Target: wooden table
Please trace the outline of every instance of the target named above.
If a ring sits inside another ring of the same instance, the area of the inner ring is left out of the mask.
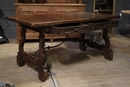
[[[45,33],[50,33],[54,34],[65,35],[73,33],[80,33],[81,35],[80,40],[79,47],[81,51],[85,51],[86,49],[85,43],[86,44],[89,46],[94,48],[103,50],[105,52],[104,55],[106,59],[111,60],[113,59],[113,53],[111,48],[110,50],[110,42],[108,34],[108,30],[110,27],[114,27],[118,26],[118,20],[119,16],[115,16],[102,14],[97,14],[85,12],[78,12],[78,13],[60,14],[54,14],[36,15],[30,16],[12,17],[5,17],[6,19],[19,23],[19,24],[21,27],[21,37],[19,45],[19,51],[17,55],[17,62],[18,66],[22,66],[26,64],[24,63],[31,63],[38,67],[38,76],[41,81],[45,81],[47,79],[49,70],[45,67],[46,58],[45,51]],[[24,46],[26,38],[26,28],[39,32],[39,58],[36,57],[31,55],[24,51]],[[93,31],[95,30],[101,30],[103,31],[103,35],[102,36],[104,40],[105,44],[103,45],[101,45],[97,43],[87,39],[86,41],[85,37],[85,33],[88,32]]]
[[[130,10],[122,10],[121,12],[126,14],[130,14]]]

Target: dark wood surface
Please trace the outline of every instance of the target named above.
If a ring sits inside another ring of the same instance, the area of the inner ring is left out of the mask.
[[[35,15],[29,16],[31,15],[27,16],[15,17],[5,17],[6,19],[17,22],[23,24],[33,27],[47,26],[54,25],[69,23],[73,23],[84,22],[88,22],[102,20],[112,19],[115,18],[115,19],[120,17],[119,16],[115,16],[104,14],[100,14],[84,12],[79,12],[77,13],[58,14],[49,14],[39,15]]]
[[[112,19],[118,19],[119,17],[120,16],[115,16],[103,14],[97,14],[85,12],[79,12],[77,13],[59,14],[54,14],[36,15],[30,16],[12,17],[6,17],[6,19],[19,23],[19,24],[21,27],[21,36],[19,46],[19,50],[17,56],[17,65],[20,66],[24,66],[26,62],[27,63],[30,63],[34,65],[38,68],[38,76],[39,80],[44,81],[47,79],[49,70],[49,66],[46,66],[46,62],[45,39],[45,34],[47,31],[45,30],[53,30],[53,34],[55,30],[56,35],[57,33],[62,34],[66,33],[67,34],[75,33],[80,33],[80,38],[79,49],[82,51],[86,51],[86,45],[96,49],[102,50],[105,52],[104,55],[105,59],[109,60],[113,60],[113,53],[111,48],[110,47],[111,44],[110,43],[108,32],[108,30],[110,27],[114,27],[118,26],[118,21]],[[26,38],[26,28],[40,32],[39,33],[39,55],[38,59],[35,55],[31,55],[24,51],[24,46]],[[98,30],[102,30],[103,33],[102,36],[104,40],[105,44],[101,44],[94,41],[92,40],[94,39],[85,39],[85,33],[89,32],[91,29],[91,31]],[[82,25],[77,25],[77,23],[80,24]],[[68,26],[69,24],[69,28]],[[53,27],[50,27],[51,26]]]

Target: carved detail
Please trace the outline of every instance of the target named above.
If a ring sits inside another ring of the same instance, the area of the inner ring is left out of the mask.
[[[98,42],[95,42],[90,39],[87,39],[85,42],[87,45],[88,46],[92,48],[94,48],[98,50],[103,50],[104,46],[105,45]]]
[[[111,48],[110,50],[110,45],[111,45],[108,34],[108,29],[106,28],[107,29],[103,29],[103,38],[105,42],[105,45],[103,49],[104,49],[105,53],[104,57],[105,55],[105,59],[107,59],[111,61],[112,59],[113,61],[113,52]]]
[[[34,12],[32,11],[24,11],[23,10],[22,15],[34,15]]]
[[[36,14],[38,15],[47,14],[49,12],[45,11],[37,11]]]
[[[116,20],[111,20],[113,21],[103,22],[95,23],[91,23],[87,24],[91,26],[89,27],[93,30],[97,30],[111,27],[115,27],[118,26],[118,21]]]
[[[19,51],[17,55],[17,64],[18,66],[22,66],[25,65],[25,62],[23,54],[24,52],[23,46],[24,46],[25,41],[26,37],[25,39],[26,28],[24,27],[22,27],[21,33],[21,37],[19,45]]]
[[[51,32],[55,34],[60,34],[61,35],[73,33],[84,33],[89,31],[90,30],[89,25],[85,24],[82,25],[74,26],[60,27],[56,26],[52,26],[52,31]]]
[[[18,66],[22,66],[26,64],[24,63],[30,63],[37,66],[38,70],[38,74],[39,80],[44,81],[47,79],[48,75],[48,68],[45,67],[45,60],[46,62],[45,55],[45,48],[44,50],[45,42],[45,37],[43,33],[41,33],[43,32],[39,33],[39,41],[40,39],[39,46],[39,56],[41,57],[38,58],[26,53],[25,51],[24,53],[24,45],[26,37],[25,39],[26,29],[27,28],[21,25],[22,27],[21,33],[21,37],[19,45],[19,51],[17,55],[17,64]]]
[[[111,20],[113,21],[104,22],[94,23],[84,24],[72,26],[64,26],[66,27],[62,26],[52,26],[51,31],[51,33],[62,35],[66,34],[77,33],[84,33],[90,31],[90,29],[93,30],[97,30],[106,28],[110,27],[114,27],[118,26],[118,21],[116,20]]]
[[[113,52],[111,48],[110,50],[110,44],[111,46],[108,34],[108,28],[111,27],[117,26],[117,24],[118,22],[114,20],[114,21],[105,22],[97,23],[92,23],[88,25],[90,25],[90,29],[91,27],[93,31],[94,30],[98,29],[98,30],[102,29],[103,33],[102,36],[105,42],[105,44],[100,43],[102,42],[97,41],[94,39],[94,35],[91,35],[92,33],[90,35],[91,38],[87,39],[89,38],[85,39],[84,36],[81,36],[80,39],[81,40],[79,44],[79,47],[81,51],[85,51],[86,49],[85,43],[86,44],[88,44],[86,45],[92,48],[94,48],[100,50],[104,50],[105,54],[104,55],[105,59],[110,60],[110,61],[113,60]],[[98,39],[100,39],[99,37]]]
[[[86,48],[85,43],[86,45],[85,40],[85,33],[81,33],[83,34],[80,34],[80,38],[79,49],[82,51],[86,51]]]
[[[40,58],[38,60],[38,76],[41,81],[45,81],[47,79],[48,75],[48,71],[46,69],[45,71],[45,66],[44,68],[46,59],[45,52],[45,47],[44,49],[45,43],[45,36],[41,31],[39,34],[39,42],[40,40],[39,45],[39,54]]]

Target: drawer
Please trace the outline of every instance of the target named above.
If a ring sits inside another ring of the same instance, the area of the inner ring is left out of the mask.
[[[59,35],[63,35],[75,33],[84,33],[89,31],[90,29],[89,25],[85,24],[70,24],[68,25],[62,25],[52,26],[51,29],[51,33]]]
[[[91,30],[98,30],[108,28],[114,27],[118,26],[118,20],[112,20],[110,21],[105,21],[99,22],[99,21],[88,23],[78,24],[74,24],[62,25],[52,26],[51,29],[51,33],[59,35],[64,35],[74,33],[85,33]]]
[[[113,27],[117,27],[118,25],[118,20],[113,20],[109,21],[101,22],[94,23],[90,23],[88,24],[92,30],[96,30],[108,28]]]

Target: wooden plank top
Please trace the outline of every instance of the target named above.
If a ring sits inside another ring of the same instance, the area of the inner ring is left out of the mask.
[[[74,23],[90,22],[94,21],[107,20],[115,18],[115,19],[119,18],[119,16],[115,16],[103,14],[90,13],[86,12],[78,12],[76,13],[57,14],[52,14],[36,15],[31,15],[27,16],[26,14],[26,16],[12,17],[5,17],[6,19],[22,24],[32,27],[36,27],[47,26],[57,25],[61,24]]]

